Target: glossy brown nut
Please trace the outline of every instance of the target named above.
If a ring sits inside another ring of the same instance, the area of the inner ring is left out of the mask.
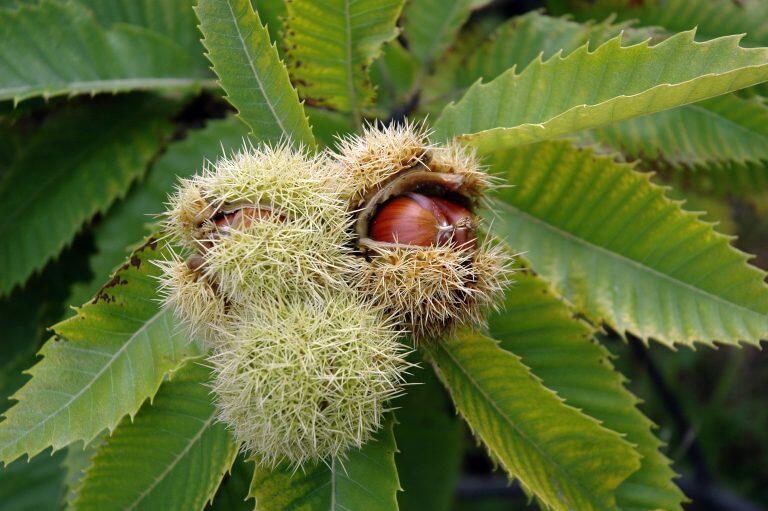
[[[375,241],[427,247],[446,244],[463,245],[475,239],[471,212],[462,206],[444,198],[432,197],[415,193],[409,193],[392,199],[383,205],[373,218],[369,230],[369,237]]]

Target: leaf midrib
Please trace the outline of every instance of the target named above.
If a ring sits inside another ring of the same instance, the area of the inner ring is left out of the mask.
[[[612,251],[575,235],[509,204],[503,201],[495,200],[496,206],[507,210],[514,214],[518,214],[527,218],[560,236],[590,249],[593,249],[615,259],[681,287],[685,288],[731,307],[740,309],[751,314],[756,314],[765,320],[768,320],[768,316],[759,311],[728,300],[688,283],[648,266],[617,252]]]
[[[589,501],[599,509],[604,504],[601,502],[595,502],[591,497],[594,492],[584,486],[580,479],[574,477],[558,463],[536,443],[529,439],[527,435],[519,429],[517,425],[500,409],[498,405],[485,391],[482,387],[464,368],[454,356],[452,352],[448,349],[444,341],[438,344],[438,349],[443,350],[455,365],[484,398],[490,404],[500,417],[514,429],[523,440],[535,450],[555,468],[569,480],[572,480],[582,491]],[[489,449],[496,451],[489,443],[486,443]],[[565,402],[561,401],[564,406],[569,406]],[[521,365],[526,368],[519,359],[518,359]],[[503,459],[497,455],[498,460]],[[566,501],[562,503],[569,505]]]
[[[32,432],[35,431],[66,409],[94,385],[94,384],[108,368],[111,368],[117,358],[143,333],[159,318],[164,315],[165,311],[160,310],[146,321],[137,331],[133,333],[125,343],[115,352],[99,371],[95,373],[89,382],[85,385],[64,404],[55,411],[39,422],[32,428],[24,432],[21,436],[17,437],[0,447],[0,453],[13,444],[17,444]],[[62,341],[66,343],[71,341]]]
[[[186,446],[177,455],[174,459],[137,498],[137,499],[126,508],[126,511],[130,511],[136,508],[167,476],[198,441],[209,428],[211,424],[215,419],[216,413],[215,408],[206,420],[202,424],[200,428],[192,438],[190,438]]]
[[[239,26],[238,19],[235,14],[230,0],[225,0],[237,33],[238,38],[242,45],[244,54],[245,54],[250,68],[268,107],[271,113],[284,135],[291,138],[291,134],[288,132],[283,124],[282,119],[278,116],[270,97],[267,93],[256,69],[254,65],[253,60]],[[248,8],[253,9],[249,0],[248,4]],[[260,20],[256,23],[260,25]]]

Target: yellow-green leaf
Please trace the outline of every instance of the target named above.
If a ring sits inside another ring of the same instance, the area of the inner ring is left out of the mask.
[[[238,116],[250,127],[253,137],[258,141],[276,143],[283,140],[313,148],[315,143],[305,112],[289,79],[288,74],[267,31],[249,0],[200,0],[195,10],[200,21],[200,29],[204,36],[203,41],[220,83],[227,95],[227,99],[238,111]]]
[[[527,271],[516,273],[514,286],[507,292],[502,309],[489,318],[490,329],[493,336],[500,340],[501,347],[517,355],[546,386],[553,390],[569,404],[602,422],[605,427],[624,435],[641,455],[641,468],[619,486],[617,492],[617,505],[624,511],[679,511],[684,497],[673,481],[675,475],[669,466],[670,462],[660,451],[661,442],[652,433],[653,424],[637,408],[639,400],[623,387],[625,378],[612,367],[610,353],[593,339],[593,328],[585,322],[575,318],[568,306],[554,295],[545,281]]]
[[[78,490],[77,496],[70,507],[74,511],[117,509],[132,510],[185,511],[202,510],[212,498],[226,472],[230,470],[238,449],[225,424],[218,421],[209,386],[210,372],[199,360],[192,360],[172,375],[171,380],[163,384],[152,403],[146,403],[133,419],[125,418],[105,441],[99,447]]]
[[[162,310],[156,294],[156,278],[160,270],[151,261],[167,256],[154,248],[155,241],[150,241],[146,246],[133,254],[122,268],[118,270],[92,301],[76,311],[77,315],[53,327],[56,336],[49,340],[39,352],[43,359],[28,371],[32,379],[11,397],[18,402],[4,413],[4,420],[0,424],[0,461],[7,464],[25,454],[32,456],[51,446],[56,450],[79,440],[88,442],[104,429],[112,430],[125,415],[133,416],[147,398],[154,396],[167,373],[178,367],[188,358],[199,353],[200,348],[174,323],[171,312]]]
[[[730,246],[728,237],[716,232],[713,227],[665,196],[664,189],[651,183],[649,174],[635,171],[631,165],[618,163],[610,157],[596,155],[591,149],[577,149],[569,141],[551,141],[515,148],[495,155],[491,163],[494,169],[514,186],[501,191],[492,225],[517,251],[524,251],[534,270],[548,280],[581,311],[596,321],[603,321],[621,333],[629,332],[643,339],[653,338],[668,345],[719,342],[735,344],[741,341],[756,344],[768,337],[768,288],[764,281],[765,273],[747,263],[749,257]]]
[[[302,96],[312,104],[352,113],[353,118],[358,119],[363,108],[372,102],[374,94],[368,74],[371,63],[381,52],[381,45],[398,35],[397,22],[404,0],[293,0],[287,4],[286,35],[285,42],[289,71]]]
[[[447,106],[435,126],[438,137],[445,139],[455,136],[485,152],[556,137],[582,130],[699,101],[768,80],[768,48],[747,49],[739,47],[739,36],[725,37],[701,43],[694,41],[694,31],[677,34],[652,47],[647,42],[622,47],[620,35],[590,52],[585,45],[564,58],[557,55],[546,61],[535,60],[519,75],[513,68],[487,84],[476,82],[457,103]]]
[[[620,435],[603,427],[595,420],[568,405],[533,374],[516,355],[502,349],[495,340],[474,332],[464,331],[454,337],[442,340],[429,348],[436,370],[449,390],[458,410],[488,449],[493,459],[497,460],[510,476],[518,479],[525,489],[551,508],[557,510],[601,511],[616,509],[616,488],[632,473],[640,467],[639,455]]]

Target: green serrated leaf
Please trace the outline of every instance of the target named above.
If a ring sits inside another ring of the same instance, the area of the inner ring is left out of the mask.
[[[77,315],[53,327],[56,336],[47,342],[39,352],[43,359],[28,371],[33,379],[11,397],[18,403],[4,413],[4,420],[0,424],[0,461],[7,464],[25,454],[32,456],[51,446],[56,450],[79,440],[88,442],[104,429],[112,430],[125,415],[133,416],[147,398],[153,397],[166,374],[178,367],[189,357],[199,354],[200,347],[173,323],[172,312],[161,310],[156,295],[156,278],[160,270],[151,262],[168,255],[154,248],[155,242],[150,240],[144,247],[133,254],[123,268],[119,270],[90,303],[77,310]]]
[[[261,23],[249,0],[200,0],[195,8],[203,35],[203,43],[208,51],[207,55],[210,60],[229,101],[238,111],[238,115],[249,127],[256,141],[276,143],[284,140],[314,148],[315,141],[305,113],[283,65],[265,27]]]
[[[603,427],[594,419],[569,406],[551,390],[543,386],[541,382],[521,361],[519,357],[499,347],[498,341],[465,329],[452,338],[446,338],[428,349],[439,376],[448,389],[459,412],[510,477],[518,479],[523,487],[551,509],[564,511],[576,509],[583,511],[616,509],[615,490],[628,476],[640,467],[639,455],[620,435]]]
[[[636,407],[640,401],[623,387],[625,378],[613,368],[608,351],[592,339],[593,329],[586,323],[575,318],[569,308],[550,291],[547,283],[529,272],[518,272],[515,277],[515,284],[507,293],[502,310],[489,318],[490,331],[500,342],[501,347],[517,355],[547,387],[553,390],[570,405],[601,421],[604,426],[623,435],[641,455],[641,468],[619,486],[617,492],[617,506],[624,511],[680,510],[684,496],[671,480],[676,476],[669,466],[669,461],[660,451],[661,442],[652,433],[653,424]]]
[[[403,11],[403,36],[407,40],[410,51],[421,63],[423,67],[428,68],[454,41],[462,25],[468,20],[476,2],[472,0],[410,0]]]
[[[91,94],[134,90],[199,86],[210,80],[210,74],[194,55],[166,36],[139,26],[121,24],[108,29],[98,24],[90,10],[76,3],[53,0],[44,0],[40,3],[23,4],[16,10],[0,9],[0,100],[12,99],[15,103],[36,96],[50,97],[60,95]]]
[[[548,0],[547,4],[550,9],[563,14],[570,13],[580,19],[596,18],[601,19],[613,13],[621,20],[638,20],[645,25],[661,26],[671,31],[682,31],[697,27],[701,38],[711,38],[733,34],[745,34],[745,44],[753,46],[768,46],[768,26],[765,22],[768,17],[768,4],[762,0],[647,0],[640,2],[633,0]]]
[[[398,496],[399,510],[404,511],[449,511],[452,507],[454,494],[461,472],[461,466],[464,448],[463,430],[461,422],[451,410],[450,401],[432,371],[428,368],[412,370],[412,386],[407,387],[407,394],[396,402],[397,412],[397,422],[395,432],[398,448],[396,459],[400,479],[403,490]]]
[[[469,42],[469,51],[465,58],[444,60],[434,74],[425,81],[422,101],[433,111],[439,106],[456,99],[477,80],[491,81],[512,67],[523,69],[540,55],[545,61],[560,51],[566,54],[589,42],[592,48],[620,33],[626,26],[613,24],[608,20],[601,23],[580,24],[565,18],[556,18],[533,11],[524,15],[512,18],[495,29],[481,44]]]
[[[11,167],[0,185],[0,295],[6,294],[37,271],[69,244],[83,224],[97,213],[105,211],[113,201],[124,195],[133,181],[140,177],[172,128],[167,118],[172,111],[169,104],[150,97],[130,96],[117,99],[107,98],[69,107],[51,115],[26,144],[23,152]]]
[[[63,453],[50,454],[44,452],[29,461],[25,460],[20,460],[0,469],[0,511],[30,511],[53,510],[59,509],[61,499],[64,489],[64,472],[61,466]]]
[[[329,460],[297,471],[287,467],[270,470],[264,467],[257,467],[252,482],[249,496],[256,499],[255,507],[261,511],[332,511],[355,510],[378,511],[394,511],[398,510],[396,498],[399,484],[394,458],[396,447],[393,432],[393,422],[390,418],[373,439],[361,448],[349,451],[346,458]]]
[[[189,132],[185,139],[172,143],[153,165],[144,181],[130,192],[126,198],[112,207],[106,216],[94,229],[95,254],[89,260],[94,277],[91,281],[77,285],[73,289],[68,303],[75,304],[83,303],[94,294],[115,268],[124,261],[129,252],[129,247],[156,230],[156,226],[149,215],[162,212],[168,194],[172,192],[178,177],[189,177],[202,169],[205,160],[215,161],[219,156],[227,154],[241,146],[247,134],[245,126],[231,116],[228,120],[212,120],[205,128]]]
[[[587,136],[602,144],[618,149],[630,157],[653,161],[660,160],[673,166],[713,166],[730,162],[740,165],[755,164],[768,160],[768,107],[759,96],[744,100],[733,93],[647,116],[638,117],[592,130]]]
[[[615,162],[611,157],[598,156],[590,149],[577,149],[566,140],[527,145],[494,155],[491,165],[515,187],[502,191],[496,205],[495,230],[517,250],[524,251],[534,270],[548,280],[580,310],[596,321],[603,321],[619,332],[630,332],[645,340],[653,338],[667,345],[722,342],[734,344],[742,341],[755,344],[768,337],[768,292],[764,272],[747,264],[749,257],[730,246],[729,238],[716,232],[711,224],[699,220],[696,214],[683,211],[679,203],[667,199],[662,188],[651,183],[649,174],[637,172],[629,165]]]
[[[353,120],[359,125],[361,110],[373,101],[374,92],[367,74],[371,63],[381,52],[382,44],[395,38],[399,32],[395,25],[405,0],[293,0],[287,4],[286,33],[285,44],[290,74],[302,97],[312,104],[352,113]]]
[[[237,451],[236,445],[225,425],[218,421],[208,385],[211,371],[196,360],[192,360],[172,375],[171,380],[163,385],[151,404],[147,402],[133,419],[125,418],[99,448],[71,507],[72,510],[135,509],[170,511],[202,510],[214,494],[226,472],[230,470]],[[131,474],[131,477],[115,477],[120,474]]]
[[[738,46],[739,36],[726,37],[700,43],[694,41],[694,31],[677,34],[652,47],[646,42],[630,46],[621,47],[621,35],[607,42],[590,53],[585,45],[564,58],[556,55],[547,61],[536,60],[518,75],[513,68],[487,84],[479,83],[472,86],[459,102],[446,107],[435,126],[437,137],[445,139],[455,136],[485,152],[547,139],[706,99],[768,80],[768,48],[746,49]]]

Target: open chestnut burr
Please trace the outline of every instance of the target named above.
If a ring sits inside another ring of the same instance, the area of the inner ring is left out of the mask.
[[[491,179],[482,171],[473,153],[458,146],[437,147],[430,144],[425,133],[411,125],[367,130],[363,135],[343,141],[339,160],[353,176],[358,176],[359,186],[352,195],[351,206],[356,216],[354,226],[357,252],[362,260],[357,282],[363,292],[392,314],[404,330],[409,331],[416,342],[436,339],[460,325],[483,323],[485,308],[493,305],[508,281],[510,256],[493,240],[483,236],[477,212]]]

